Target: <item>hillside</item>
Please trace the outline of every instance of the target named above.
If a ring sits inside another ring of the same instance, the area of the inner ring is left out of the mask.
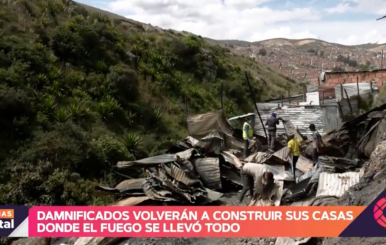
[[[331,70],[342,71],[363,70],[380,69],[382,66],[382,50],[386,51],[386,44],[367,44],[347,46],[316,39],[302,39],[296,40],[280,38],[266,40],[255,42],[250,42],[234,40],[208,40],[214,43],[221,45],[230,49],[235,53],[253,58],[261,64],[265,64],[291,78],[306,83],[317,84],[317,80],[318,76],[322,70]],[[383,61],[383,68],[386,67]]]
[[[250,72],[252,85],[259,100],[277,97],[289,90],[295,93],[300,91],[300,85],[262,65],[258,65],[250,59],[233,54],[226,48],[209,44],[199,36],[161,29],[126,19],[66,0],[4,0],[0,6],[0,20],[2,37],[0,41],[0,112],[1,116],[0,153],[1,168],[0,181],[0,203],[29,204],[71,205],[106,204],[113,200],[92,197],[91,192],[96,182],[113,185],[120,180],[111,167],[119,160],[129,160],[159,153],[160,146],[168,142],[175,142],[187,136],[185,121],[185,97],[188,103],[189,113],[203,112],[220,109],[219,90],[224,80],[225,110],[227,117],[254,110],[244,78],[244,70]],[[140,171],[125,173],[130,176],[139,175]]]

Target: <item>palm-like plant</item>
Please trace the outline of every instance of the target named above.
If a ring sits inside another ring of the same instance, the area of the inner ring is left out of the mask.
[[[72,116],[70,111],[65,108],[62,107],[55,111],[54,115],[53,115],[55,120],[59,123],[64,123],[68,121]]]
[[[76,98],[72,100],[72,101],[66,108],[69,113],[72,117],[74,119],[78,119],[89,114],[90,112],[90,107],[88,106],[89,102],[85,100],[80,98]]]
[[[107,120],[106,121],[114,115],[114,111],[115,112],[121,109],[121,108],[120,104],[112,97],[113,96],[107,95],[102,101],[98,103],[97,108],[98,113],[99,113],[103,120]]]
[[[141,149],[142,149],[143,138],[140,136],[136,134],[132,133],[126,133],[128,132],[124,133],[122,137],[121,136],[121,141],[129,152],[134,155]]]
[[[53,112],[57,105],[55,97],[52,95],[47,95],[40,104],[41,108],[41,111],[45,114],[51,114]]]

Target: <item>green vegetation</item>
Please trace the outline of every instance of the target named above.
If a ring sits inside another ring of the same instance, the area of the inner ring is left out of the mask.
[[[66,0],[3,0],[0,6],[0,25],[1,29],[0,50],[0,160],[1,164],[0,185],[0,203],[67,205],[103,205],[114,200],[92,197],[91,192],[97,182],[113,185],[120,181],[119,176],[114,175],[113,167],[118,160],[130,160],[160,153],[160,145],[166,142],[175,142],[186,136],[184,97],[188,99],[189,113],[203,112],[220,109],[219,90],[223,81],[225,89],[225,112],[229,116],[253,110],[243,72],[248,70],[258,101],[280,96],[288,90],[300,92],[300,86],[293,81],[276,73],[262,65],[257,65],[253,60],[232,54],[227,49],[209,44],[200,37],[187,33],[178,33],[170,30],[166,31],[112,15],[105,15],[98,11]],[[136,177],[140,171],[124,173]]]

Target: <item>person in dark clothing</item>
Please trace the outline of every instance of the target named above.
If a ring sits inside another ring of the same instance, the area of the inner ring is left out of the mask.
[[[318,131],[317,132],[315,125],[310,123],[309,128],[312,132],[312,136],[313,142],[312,141],[313,146],[313,150],[312,155],[314,165],[317,164],[318,160],[318,157],[321,150],[324,145],[322,138]]]
[[[279,121],[285,122],[282,118],[278,118],[276,117],[276,113],[272,113],[271,117],[268,118],[265,124],[268,128],[268,144],[269,150],[274,151],[275,146],[276,136],[277,125],[279,125]]]

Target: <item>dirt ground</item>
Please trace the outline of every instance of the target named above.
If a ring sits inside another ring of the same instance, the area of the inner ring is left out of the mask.
[[[255,239],[247,238],[130,238],[117,245],[210,245],[273,245],[276,239],[277,238],[253,238]],[[226,206],[246,206],[250,201],[250,197],[248,196],[245,197],[242,204],[240,205],[237,197],[239,193],[234,192],[232,193],[225,193],[219,202],[214,203],[213,205]]]

